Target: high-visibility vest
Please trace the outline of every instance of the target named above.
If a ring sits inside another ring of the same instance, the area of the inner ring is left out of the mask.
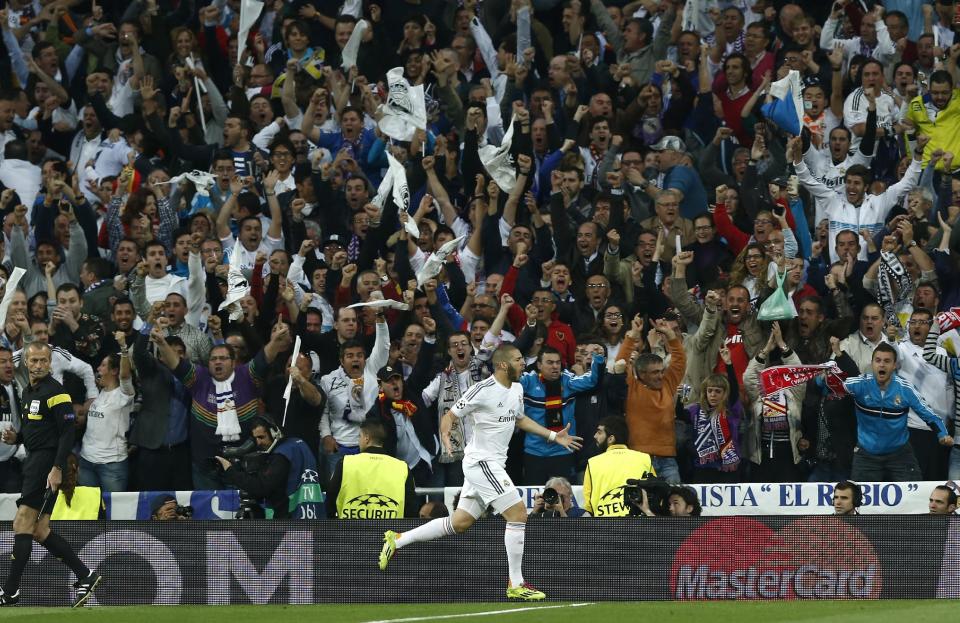
[[[68,505],[62,489],[58,494],[57,500],[50,520],[97,520],[102,503],[102,496],[100,487],[92,487],[76,486],[70,505]]]
[[[342,481],[337,500],[337,516],[341,519],[385,519],[402,518],[404,514],[406,483],[409,468],[405,462],[385,454],[361,452],[355,455],[348,455],[343,458]]]
[[[620,517],[629,515],[629,509],[623,498],[623,489],[628,479],[642,479],[646,473],[654,474],[650,454],[629,449],[625,446],[616,445],[607,449],[607,451],[590,459],[588,465],[591,485],[590,490],[589,509],[593,517]]]

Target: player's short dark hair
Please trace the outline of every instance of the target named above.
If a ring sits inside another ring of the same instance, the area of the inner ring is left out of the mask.
[[[514,351],[520,351],[517,347],[512,344],[502,344],[493,352],[492,361],[495,366],[499,364],[508,362]]]

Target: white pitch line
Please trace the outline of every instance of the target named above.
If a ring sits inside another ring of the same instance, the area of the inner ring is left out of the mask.
[[[558,605],[540,606],[518,608],[470,613],[440,615],[369,621],[364,623],[411,623],[416,622],[460,618],[489,616],[509,613],[524,612],[539,610],[582,607],[584,606],[595,605],[595,602],[586,602],[582,603],[578,603]]]

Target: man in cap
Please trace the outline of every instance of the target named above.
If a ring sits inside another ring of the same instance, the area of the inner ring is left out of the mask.
[[[660,153],[659,168],[664,175],[663,186],[659,189],[647,180],[642,180],[639,185],[655,200],[658,190],[675,190],[680,194],[680,215],[686,219],[693,219],[707,209],[707,195],[700,176],[694,168],[692,159],[688,153],[685,143],[677,136],[665,136],[650,148]]]

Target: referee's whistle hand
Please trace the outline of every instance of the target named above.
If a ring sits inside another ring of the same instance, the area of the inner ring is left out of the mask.
[[[48,475],[47,482],[47,487],[53,491],[58,491],[62,481],[62,474],[60,468],[55,465],[50,471]]]

